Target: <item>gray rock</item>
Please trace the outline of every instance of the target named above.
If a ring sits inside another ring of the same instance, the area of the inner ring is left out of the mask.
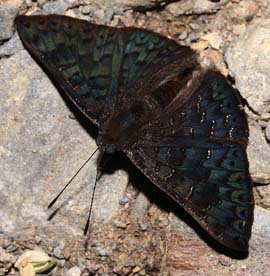
[[[194,42],[198,41],[198,40],[200,36],[198,33],[190,33],[187,39],[185,40],[189,42]]]
[[[94,268],[90,268],[92,267],[88,268],[90,275],[95,275],[96,273],[96,269]]]
[[[196,30],[200,28],[200,25],[196,23],[193,22],[189,24],[189,25],[192,30]]]
[[[10,0],[6,1],[1,1],[0,6],[0,41],[3,40],[9,39],[13,34],[14,30],[14,20],[18,13],[21,2],[20,0]]]
[[[268,142],[270,142],[270,121],[268,121],[265,132],[266,136]]]
[[[57,262],[57,266],[61,267],[61,268],[65,266],[66,262],[66,260],[64,259],[57,259],[56,262]]]
[[[4,57],[8,57],[23,49],[23,47],[20,40],[17,32],[15,32],[11,39],[7,41],[7,42],[0,46],[0,58]]]
[[[99,256],[103,256],[104,257],[109,255],[106,249],[101,247],[97,247],[96,249]]]
[[[93,10],[92,6],[88,5],[84,5],[86,6],[81,6],[81,10],[80,8],[82,14],[85,15],[86,15],[90,14]]]
[[[210,13],[214,13],[218,10],[224,5],[230,1],[228,0],[223,0],[216,2],[212,2],[208,0],[181,0],[183,1],[178,1],[174,3],[170,4],[165,9],[174,15],[177,16],[185,14],[199,14]]]
[[[219,49],[222,43],[223,42],[222,37],[219,33],[215,32],[214,32],[207,34],[203,36],[202,35],[202,39],[208,41],[212,48],[215,49]]]
[[[81,275],[81,271],[80,267],[76,266],[75,266],[71,268],[67,271],[66,275],[69,276],[79,276]]]
[[[102,23],[105,22],[105,14],[104,10],[100,9],[98,9],[93,12],[93,16],[98,23]]]
[[[56,0],[58,1],[50,2],[45,2],[43,6],[43,8],[40,12],[40,14],[46,15],[47,14],[65,14],[65,13],[68,8],[68,4],[61,0]]]
[[[141,223],[143,219],[146,214],[150,203],[147,197],[142,193],[140,193],[136,199],[136,200],[133,206],[130,214],[130,218],[135,222],[137,222]]]
[[[270,77],[269,73],[270,55],[270,21],[261,19],[253,22],[240,37],[237,38],[226,51],[226,60],[232,75],[235,79],[237,88],[245,99],[246,99],[253,110],[262,115],[270,112],[270,105],[268,104],[270,100]]]
[[[253,20],[253,17],[257,14],[258,10],[258,4],[253,0],[243,0],[235,7],[234,12],[237,17],[238,21],[245,21],[249,21]]]
[[[259,5],[260,7],[265,9],[268,8],[270,3],[269,4],[269,0],[261,0],[259,3]]]
[[[184,40],[188,37],[188,33],[185,31],[181,33],[178,38],[180,40]]]
[[[146,224],[142,223],[140,223],[140,230],[143,231],[147,231],[148,230],[148,226]]]
[[[260,125],[256,122],[251,121],[249,125],[249,130],[250,134],[248,147],[247,151],[250,167],[250,173],[252,178],[254,182],[264,184],[268,184],[270,180],[270,168],[269,164],[270,156],[270,148],[266,141],[261,129]]]
[[[80,276],[90,276],[91,275],[88,269],[84,269],[81,274]]]
[[[260,236],[269,239],[270,235],[270,210],[268,210],[258,206],[255,206],[254,215],[254,220],[253,229],[252,233]]]
[[[118,170],[112,175],[103,175],[101,179],[99,180],[94,201],[93,217],[99,221],[108,222],[113,219],[114,216],[118,213],[121,208],[119,204],[119,200],[124,196],[128,182],[128,176],[126,172],[122,170]]]
[[[110,22],[113,18],[114,15],[123,15],[125,10],[124,8],[118,7],[114,7],[107,9],[105,12],[105,14],[107,22]]]
[[[42,240],[43,239],[39,236],[35,236],[35,242],[36,244],[40,244]]]
[[[225,76],[229,75],[228,74],[228,70],[226,64],[224,60],[223,54],[219,51],[210,48],[205,50],[200,53],[200,62],[203,68],[215,68]]]
[[[108,8],[117,8],[122,7],[120,8],[135,9],[144,10],[152,8],[156,6],[163,5],[165,4],[163,3],[168,3],[171,1],[169,0],[96,0],[90,3],[94,3],[94,2],[99,5],[101,5],[107,9]]]
[[[66,259],[64,258],[63,249],[59,246],[58,246],[54,248],[53,252],[53,256],[57,258],[58,259]]]
[[[25,0],[25,2],[28,8],[32,7],[33,3],[32,0]]]
[[[10,254],[10,253],[5,251],[1,246],[0,249],[0,259],[2,263],[10,263],[14,262],[15,259],[14,255]]]
[[[126,197],[124,197],[120,199],[119,202],[120,205],[124,205],[130,201],[130,199]]]
[[[270,185],[259,185],[261,186],[256,186],[256,190],[258,197],[256,197],[256,203],[263,207],[269,209],[270,211]]]
[[[47,0],[37,0],[37,3],[42,6],[43,5],[45,4]]]

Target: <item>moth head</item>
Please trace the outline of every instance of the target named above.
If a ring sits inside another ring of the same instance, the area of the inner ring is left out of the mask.
[[[97,140],[96,138],[96,143],[99,149],[104,152],[111,154],[115,152],[118,149],[116,145],[113,143],[106,142],[101,135],[98,135]]]

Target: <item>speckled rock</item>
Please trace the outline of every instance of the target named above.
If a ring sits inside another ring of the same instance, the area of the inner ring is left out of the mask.
[[[201,52],[200,53],[200,61],[201,65],[205,68],[210,68],[208,67],[214,68],[220,72],[225,76],[229,75],[228,74],[228,70],[225,62],[222,53],[216,50],[212,49],[208,49]]]
[[[253,110],[262,115],[270,112],[270,106],[268,103],[270,100],[270,77],[269,73],[270,55],[270,21],[261,19],[263,20],[258,20],[248,27],[245,32],[234,41],[228,49],[226,53],[226,60],[232,75],[235,78],[236,86],[244,98],[246,99]]]
[[[18,35],[16,31],[9,41],[0,46],[0,58],[3,57],[8,57],[23,49],[23,47],[20,40]]]
[[[261,126],[257,122],[253,121],[249,123],[249,130],[250,134],[248,147],[247,151],[250,167],[250,173],[253,181],[257,183],[268,184],[270,180],[270,168],[269,164],[270,156],[270,148],[266,141],[266,140],[262,132]]]
[[[76,266],[75,266],[71,268],[67,271],[66,275],[69,276],[79,276],[81,275],[81,271],[80,267]]]
[[[52,13],[59,14],[65,14],[65,13],[68,8],[68,4],[61,0],[57,0],[59,1],[47,2],[43,5],[43,9],[41,10],[40,14],[46,15],[47,14],[54,14]]]
[[[183,1],[178,1],[174,3],[170,4],[166,7],[166,10],[176,16],[186,14],[195,14],[212,13],[216,12],[219,9],[224,5],[230,1],[226,0],[223,0],[214,2],[207,0],[181,0]]]
[[[236,8],[235,11],[235,13],[239,20],[241,18],[248,20],[251,17],[257,14],[258,10],[258,3],[255,2],[257,1],[251,0],[242,0]]]
[[[269,242],[270,236],[270,211],[256,205],[254,213],[254,217],[253,232],[252,230],[253,235],[257,235],[263,237],[265,237]]]
[[[14,20],[17,14],[18,14],[19,8],[23,1],[19,0],[8,0],[6,1],[1,1],[0,4],[0,41],[3,40],[9,39],[13,34],[14,30]]]
[[[270,121],[268,121],[266,127],[265,133],[267,141],[270,142]]]
[[[149,199],[142,193],[140,193],[136,200],[134,204],[130,216],[131,214],[131,219],[135,222],[139,222],[140,224],[143,220],[143,219],[147,212],[148,208],[150,204]]]
[[[221,35],[215,32],[211,33],[210,33],[206,35],[202,36],[202,39],[208,41],[211,46],[213,49],[217,49],[217,51],[220,47],[222,43],[222,39]]]
[[[263,207],[267,209],[270,209],[270,185],[260,185],[255,188],[255,192],[258,193],[254,195],[256,195],[256,200],[257,204],[258,204]]]
[[[169,2],[169,0],[95,0],[94,2],[107,8],[116,7],[120,7],[139,10],[144,10],[152,8],[156,6],[164,5],[167,2]]]

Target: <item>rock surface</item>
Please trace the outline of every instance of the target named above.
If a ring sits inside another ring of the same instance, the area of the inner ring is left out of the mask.
[[[228,49],[226,53],[226,60],[228,64],[230,72],[235,79],[237,89],[239,90],[242,96],[246,99],[253,110],[261,115],[266,116],[265,112],[269,117],[270,107],[268,103],[270,100],[270,78],[269,74],[270,54],[270,21],[261,19],[253,22],[241,36],[235,40]]]
[[[15,33],[7,42],[0,46],[0,58],[7,57],[8,57],[23,49],[23,47],[18,35],[16,31]]]
[[[73,267],[68,270],[66,275],[69,276],[79,276],[81,275],[81,271],[80,267],[76,266]]]
[[[19,7],[23,1],[19,0],[8,0],[6,1],[1,1],[0,4],[0,41],[3,40],[9,39],[12,35],[14,31],[14,20],[19,11]]]
[[[256,202],[261,206],[267,209],[270,209],[270,185],[264,185],[260,186],[257,186],[255,189]],[[268,182],[267,184],[269,184]]]
[[[177,16],[185,14],[195,14],[212,13],[216,12],[219,9],[224,5],[230,1],[226,0],[216,1],[202,0],[184,0],[180,1],[176,1],[175,3],[169,4],[165,9],[174,15]]]
[[[61,0],[56,1],[52,2],[47,2],[43,5],[43,9],[39,13],[45,15],[54,13],[57,14],[65,14],[65,13],[68,8],[68,4]]]
[[[139,10],[145,10],[162,5],[167,4],[165,3],[171,1],[169,0],[97,0],[96,3],[105,7],[105,8],[120,7]]]
[[[249,143],[247,151],[248,155],[248,158],[250,162],[250,173],[254,182],[264,184],[268,184],[270,181],[270,168],[269,164],[270,156],[270,148],[266,141],[266,140],[262,132],[261,126],[257,123],[253,121],[249,125],[249,133],[250,131]]]

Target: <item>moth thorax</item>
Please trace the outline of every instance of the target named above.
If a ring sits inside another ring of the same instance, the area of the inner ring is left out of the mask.
[[[107,153],[114,153],[117,149],[118,151],[118,149],[117,145],[110,141],[110,139],[106,139],[106,135],[104,138],[102,135],[98,135],[97,140],[96,138],[96,143],[98,147],[101,151],[103,151]]]

